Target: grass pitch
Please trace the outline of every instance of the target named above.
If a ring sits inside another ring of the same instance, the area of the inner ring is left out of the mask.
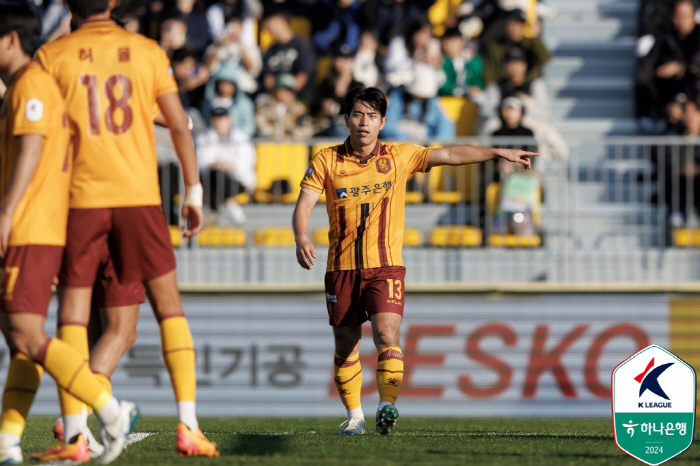
[[[341,465],[402,466],[425,465],[495,465],[502,466],[519,465],[631,465],[642,464],[619,450],[613,440],[611,421],[607,419],[530,419],[470,418],[402,418],[391,436],[383,437],[370,433],[355,437],[339,437],[336,430],[343,418],[204,418],[200,420],[202,430],[221,447],[221,457],[217,459],[197,458],[177,458],[174,449],[176,419],[145,417],[140,420],[135,432],[150,433],[147,437],[130,445],[117,461],[116,465],[247,465],[309,465],[330,466]],[[50,447],[53,443],[51,427],[55,418],[33,417],[28,424],[23,441],[24,455]],[[671,465],[700,465],[700,448],[694,445],[685,452],[671,461]],[[367,425],[373,431],[373,421]]]

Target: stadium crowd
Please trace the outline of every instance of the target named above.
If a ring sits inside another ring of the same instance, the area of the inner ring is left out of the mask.
[[[223,209],[228,221],[238,225],[246,219],[234,196],[255,189],[255,138],[282,140],[318,137],[339,140],[348,135],[343,118],[343,96],[355,85],[377,86],[388,94],[387,124],[381,134],[382,139],[449,142],[457,136],[456,122],[449,117],[439,98],[449,96],[471,102],[478,115],[472,125],[481,134],[535,137],[544,153],[565,158],[568,147],[549,123],[549,98],[541,77],[543,67],[552,55],[541,39],[542,20],[553,13],[537,0],[467,0],[460,4],[443,0],[223,0],[121,0],[113,15],[125,28],[156,40],[170,57],[181,100],[193,122],[202,173],[212,213]],[[62,0],[33,0],[43,19],[43,41],[51,41],[71,31],[70,15]],[[175,156],[166,130],[156,129],[163,195],[176,195],[179,183]],[[441,18],[430,9],[437,4],[444,7]],[[175,207],[169,215],[173,225],[178,221]]]

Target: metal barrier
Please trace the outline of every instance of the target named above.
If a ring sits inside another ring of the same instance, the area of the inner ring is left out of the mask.
[[[581,283],[662,283],[691,282],[700,278],[698,263],[700,240],[698,209],[700,205],[700,140],[681,137],[625,137],[569,143],[568,159],[548,157],[535,161],[530,181],[508,184],[508,169],[495,161],[467,167],[439,167],[427,175],[417,175],[408,182],[409,202],[406,208],[406,227],[412,235],[404,249],[404,261],[408,270],[408,281],[431,289],[445,284],[490,287],[502,282],[562,284]],[[239,247],[219,247],[196,238],[177,247],[181,284],[192,289],[236,289],[269,284],[321,288],[326,245],[317,244],[317,267],[311,272],[300,273],[288,235],[281,230],[290,229],[293,204],[256,202],[253,196],[242,206],[248,220],[236,227],[226,215],[217,216],[220,228],[243,230],[244,240]],[[518,138],[471,138],[456,141],[486,146],[536,148],[544,154],[551,153],[546,141]],[[162,164],[161,175],[165,212],[176,212],[172,205],[174,192],[182,192],[181,180],[171,175],[176,165]],[[328,227],[325,209],[317,205],[312,215],[310,230],[319,230],[317,238],[323,238],[323,229]],[[294,172],[287,180],[256,188],[284,195],[302,174]],[[275,229],[271,235],[254,234],[264,229]],[[310,149],[325,141],[306,141]],[[514,206],[524,205],[522,213],[513,211]],[[170,216],[173,226],[178,219]]]

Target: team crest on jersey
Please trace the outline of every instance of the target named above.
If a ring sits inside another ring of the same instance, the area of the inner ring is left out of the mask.
[[[391,164],[388,158],[384,157],[380,157],[377,161],[376,163],[377,171],[383,174],[387,174],[391,169]]]

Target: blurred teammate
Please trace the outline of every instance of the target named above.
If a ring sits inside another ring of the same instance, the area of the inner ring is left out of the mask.
[[[109,463],[116,459],[126,445],[126,438],[138,416],[138,410],[133,403],[117,401],[89,369],[84,357],[76,350],[59,339],[50,339],[43,331],[54,277],[58,274],[65,246],[71,174],[68,122],[62,96],[53,79],[35,63],[31,62],[31,56],[42,29],[37,13],[27,4],[3,5],[3,13],[0,17],[0,73],[9,85],[0,114],[0,191],[3,197],[0,206],[0,265],[2,269],[2,300],[0,304],[0,325],[12,353],[3,396],[0,423],[0,464],[20,464],[23,459],[19,443],[25,427],[27,416],[42,375],[42,366],[55,379],[58,386],[91,406],[104,426],[101,432],[105,448],[98,462]],[[76,443],[85,444],[84,436],[77,434]]]
[[[380,400],[375,419],[376,432],[385,436],[391,432],[399,417],[395,404],[403,378],[403,355],[399,345],[399,330],[403,314],[405,293],[404,284],[405,271],[401,254],[404,230],[406,181],[413,172],[428,172],[433,166],[478,163],[498,157],[530,167],[530,157],[537,154],[518,150],[479,148],[470,146],[456,146],[438,149],[427,148],[411,144],[379,143],[378,136],[386,121],[387,99],[379,89],[359,87],[347,93],[345,104],[348,113],[344,118],[351,134],[343,144],[322,150],[315,155],[301,183],[302,189],[294,212],[293,223],[295,232],[297,260],[303,268],[310,269],[314,265],[315,251],[307,236],[310,213],[322,192],[326,191],[326,206],[331,227],[329,231],[329,249],[325,280],[325,291],[330,324],[333,328],[335,341],[334,378],[340,397],[347,410],[347,420],[340,425],[340,435],[356,435],[365,433],[365,422],[360,400],[362,381],[359,353],[362,323],[371,321],[374,342],[378,352],[376,379]]]
[[[193,141],[166,55],[155,42],[122,29],[109,17],[116,0],[69,0],[67,4],[72,14],[83,23],[75,32],[40,49],[36,58],[57,82],[67,104],[69,120],[73,128],[74,158],[66,252],[59,280],[59,315],[64,328],[71,325],[70,343],[86,351],[84,327],[89,320],[92,285],[105,252],[109,250],[120,284],[144,283],[161,329],[162,350],[175,392],[179,418],[176,447],[179,455],[218,456],[218,447],[205,438],[199,429],[195,409],[196,388],[194,347],[188,324],[183,312],[177,287],[176,266],[168,229],[160,200],[153,128],[153,110],[157,104],[171,133],[176,151],[182,165],[186,188],[182,217],[190,222],[186,237],[194,234],[202,228],[202,190],[196,166]],[[56,448],[67,454],[56,459],[72,459],[68,446],[84,426],[84,416],[64,416],[64,437],[68,443],[60,443]],[[114,327],[108,321],[107,332]]]

